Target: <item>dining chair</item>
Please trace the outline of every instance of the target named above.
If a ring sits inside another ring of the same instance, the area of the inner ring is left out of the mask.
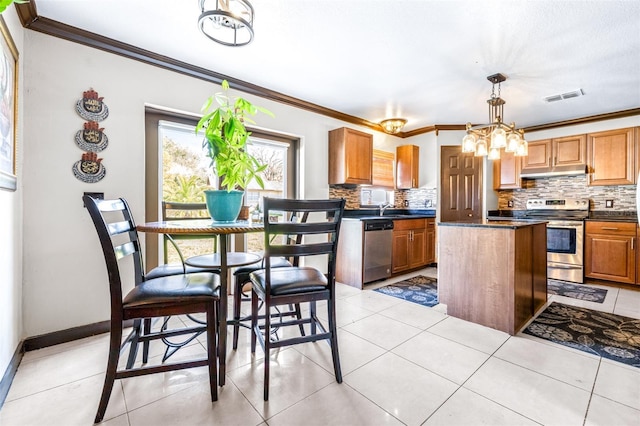
[[[139,238],[128,203],[124,199],[96,200],[86,194],[83,199],[96,229],[102,249],[107,269],[110,294],[110,339],[107,366],[103,388],[95,420],[96,424],[103,419],[115,380],[194,367],[208,366],[211,400],[217,401],[217,349],[216,332],[220,285],[219,275],[209,272],[173,275],[149,279],[144,274]],[[148,366],[147,361],[149,343],[154,340],[201,332],[204,326],[165,329],[155,332],[143,329],[144,319],[198,313],[206,314],[207,358]],[[128,363],[124,369],[118,369],[120,355],[127,345],[132,346],[128,357],[135,360],[138,344],[143,344],[144,352],[142,366],[134,368]],[[122,341],[124,322],[133,320],[133,329],[126,339]],[[127,280],[126,270],[133,272]]]
[[[233,350],[237,349],[239,337],[239,327],[245,327],[251,329],[250,323],[251,315],[241,316],[241,306],[243,302],[249,302],[251,298],[250,294],[251,288],[248,295],[245,291],[245,287],[251,284],[250,275],[253,272],[264,269],[265,263],[264,258],[258,263],[238,268],[234,272],[233,313]],[[299,258],[278,256],[271,259],[271,268],[290,267],[299,265]],[[296,303],[295,307],[290,305],[288,310],[282,310],[272,314],[272,317],[289,316],[294,316],[301,318],[300,306]],[[308,217],[308,211],[299,216],[295,213],[291,214],[288,220],[295,222],[306,222]],[[288,244],[294,244],[299,243],[298,236],[288,236],[284,236]],[[303,326],[301,325],[299,330],[304,334]],[[259,319],[263,317],[259,316]]]
[[[147,278],[154,278],[171,275],[186,273],[220,271],[203,268],[199,268],[191,266],[185,264],[185,258],[177,240],[199,240],[206,239],[212,241],[211,252],[215,252],[217,247],[217,236],[213,236],[209,234],[163,234],[163,259],[164,263],[155,267],[146,273]],[[162,221],[175,221],[199,219],[211,219],[207,211],[206,203],[185,203],[169,201],[162,201],[162,206],[161,213]],[[169,263],[169,250],[171,246],[177,254],[181,263]]]
[[[335,272],[338,237],[345,204],[344,199],[319,200],[301,200],[264,198],[265,223],[265,268],[250,274],[252,285],[252,321],[251,351],[254,353],[258,341],[265,352],[264,367],[264,400],[268,401],[269,389],[270,349],[326,339],[330,345],[336,381],[341,384],[342,377],[339,359],[336,320]],[[282,304],[309,303],[308,315],[302,318],[286,319],[280,317],[277,326],[281,328],[308,324],[311,332],[292,337],[273,337],[271,331],[271,310]],[[311,256],[322,256],[326,269],[325,273],[316,267],[302,265],[279,268],[272,268],[271,259],[275,256],[301,258],[305,259]],[[295,212],[308,213],[308,218],[306,222],[277,221],[279,215]],[[326,301],[328,313],[328,326],[326,329],[316,314],[316,305],[317,301]],[[264,304],[265,313],[262,324],[258,323],[259,302]],[[288,237],[296,239],[297,244],[287,244]],[[289,236],[286,238],[276,238],[279,236]]]

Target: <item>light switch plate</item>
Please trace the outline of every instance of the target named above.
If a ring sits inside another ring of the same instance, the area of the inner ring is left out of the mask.
[[[606,200],[605,203],[605,207],[608,208],[613,208],[613,200]]]

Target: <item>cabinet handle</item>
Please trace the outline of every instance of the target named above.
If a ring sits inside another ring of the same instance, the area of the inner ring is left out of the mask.
[[[469,213],[468,216],[469,217],[473,217],[473,213]]]
[[[553,165],[555,166],[557,163],[557,157],[554,157],[554,160]]]
[[[616,231],[620,229],[616,227],[615,227],[604,227],[600,228],[603,230]]]
[[[631,241],[631,250],[635,250],[635,238],[632,238]]]

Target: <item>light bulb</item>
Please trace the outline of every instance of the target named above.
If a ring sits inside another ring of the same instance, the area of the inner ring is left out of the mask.
[[[476,147],[475,156],[486,156],[487,154],[487,144],[486,139],[483,138],[477,141]]]
[[[505,152],[516,152],[517,149],[521,142],[521,138],[519,134],[517,133],[512,133],[508,135],[505,150]]]
[[[498,148],[490,148],[488,156],[488,159],[492,160],[496,160],[500,159],[500,149]]]
[[[498,149],[506,147],[506,132],[500,127],[496,127],[491,134],[491,148],[495,148]]]
[[[467,134],[464,138],[463,136],[462,145],[462,152],[465,153],[475,152],[476,150],[476,137],[472,134]]]
[[[523,139],[519,145],[518,148],[515,153],[515,156],[527,156],[528,154],[528,143],[527,141]]]

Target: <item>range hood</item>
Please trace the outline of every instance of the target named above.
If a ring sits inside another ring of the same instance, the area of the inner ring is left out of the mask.
[[[526,171],[521,172],[520,177],[524,179],[531,179],[551,177],[560,176],[571,176],[584,175],[587,173],[587,169],[586,165],[575,165],[571,166],[557,166],[550,169],[541,169]]]

